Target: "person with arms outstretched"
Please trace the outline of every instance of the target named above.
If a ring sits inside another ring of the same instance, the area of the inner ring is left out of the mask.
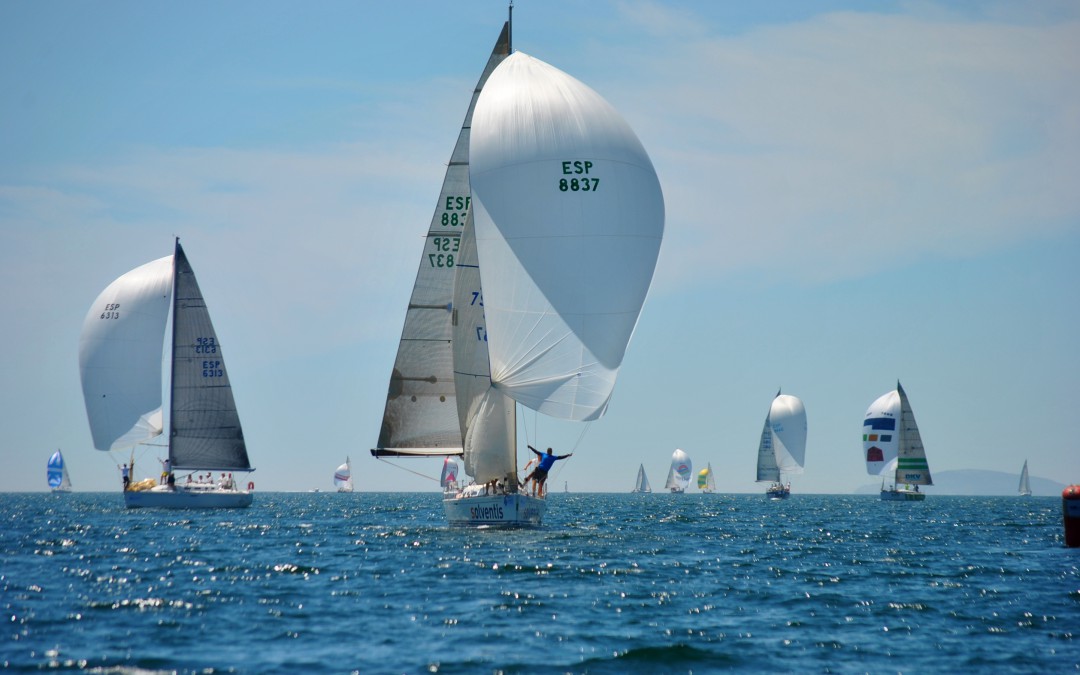
[[[525,482],[533,480],[532,496],[537,496],[538,488],[541,496],[544,494],[544,485],[550,469],[557,460],[565,459],[571,457],[573,453],[559,456],[553,455],[552,448],[549,447],[545,453],[541,453],[529,444],[527,447],[539,458],[539,464],[522,482],[519,486],[523,487]]]

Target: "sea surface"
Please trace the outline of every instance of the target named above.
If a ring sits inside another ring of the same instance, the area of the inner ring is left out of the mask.
[[[0,603],[3,621],[0,667],[13,671],[84,670],[107,673],[201,672],[304,673],[651,673],[766,672],[1059,673],[1080,671],[1080,549],[1065,548],[1060,498],[928,496],[923,503],[881,503],[876,496],[794,495],[788,501],[770,502],[762,495],[552,494],[544,528],[528,531],[448,529],[437,493],[258,493],[250,509],[202,511],[125,510],[120,493],[0,494]]]

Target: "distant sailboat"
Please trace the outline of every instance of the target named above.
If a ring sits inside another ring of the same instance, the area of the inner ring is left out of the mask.
[[[480,78],[447,169],[437,209],[431,222],[390,381],[376,456],[463,455],[465,473],[474,481],[453,495],[444,493],[443,507],[449,524],[456,526],[513,527],[539,526],[548,505],[542,496],[529,496],[519,488],[516,417],[517,404],[552,417],[579,422],[593,421],[605,414],[621,363],[652,279],[663,231],[664,207],[658,178],[645,150],[623,118],[592,89],[542,61],[511,50],[509,24],[505,25]]]
[[[637,475],[634,488],[631,493],[650,493],[652,492],[650,484],[644,469],[643,464],[640,464]]]
[[[758,450],[757,482],[771,481],[765,495],[771,499],[787,499],[790,495],[790,480],[786,485],[783,481],[783,474],[801,474],[803,471],[807,433],[807,425],[805,407],[797,396],[785,395],[778,391],[772,402],[764,424]]]
[[[440,478],[440,485],[445,492],[456,493],[459,487],[458,482],[459,465],[456,460],[451,457],[445,457]]]
[[[349,493],[353,492],[353,485],[351,473],[351,463],[347,455],[346,462],[339,466],[334,473],[333,480],[334,484],[337,488],[337,492],[342,493]]]
[[[883,480],[880,496],[883,501],[920,501],[925,499],[925,494],[919,491],[919,485],[933,485],[919,430],[909,401],[904,390],[898,381],[896,390],[888,392],[874,401],[866,411],[863,426],[863,450],[868,474],[885,476],[893,478],[893,484],[887,488]]]
[[[669,489],[673,493],[684,493],[690,482],[692,471],[692,463],[686,452],[681,449],[676,449],[672,456],[671,464],[665,485],[665,489]]]
[[[221,348],[204,299],[189,261],[177,239],[173,254],[145,264],[119,277],[98,296],[84,320],[80,341],[80,370],[87,413],[95,448],[104,451],[131,449],[163,433],[162,388],[162,354],[164,349],[169,391],[168,452],[160,482],[151,478],[125,483],[124,498],[126,507],[199,508],[237,508],[251,505],[253,482],[244,491],[233,483],[231,471],[252,471]],[[175,483],[173,470],[198,471],[199,481],[189,474],[186,483]],[[165,342],[166,325],[172,324],[171,340]],[[213,472],[222,471],[221,478],[215,482]],[[133,471],[133,458],[125,471]]]
[[[1018,492],[1020,496],[1031,496],[1032,492],[1030,486],[1027,460],[1026,459],[1021,470]]]
[[[47,482],[53,493],[62,493],[71,491],[71,485],[67,468],[60,449],[49,458],[47,465]]]
[[[716,490],[714,476],[713,472],[711,468],[711,464],[710,462],[706,468],[701,470],[698,475],[698,488],[704,493],[714,493]]]

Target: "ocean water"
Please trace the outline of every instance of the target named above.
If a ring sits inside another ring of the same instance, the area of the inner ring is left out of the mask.
[[[11,671],[341,673],[505,673],[916,672],[1062,673],[1080,670],[1080,549],[1065,549],[1059,498],[928,497],[924,503],[881,503],[875,496],[795,495],[786,502],[769,502],[762,495],[552,494],[544,528],[531,531],[478,531],[447,528],[437,494],[353,493],[261,493],[251,509],[197,512],[124,510],[120,494],[38,494],[0,494],[0,602],[3,612],[0,666]]]

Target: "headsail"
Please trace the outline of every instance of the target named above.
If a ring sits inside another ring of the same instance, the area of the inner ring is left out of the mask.
[[[353,484],[351,474],[351,464],[347,456],[346,462],[341,465],[336,469],[333,477],[333,481],[339,492],[353,492]]]
[[[71,485],[66,466],[61,451],[57,450],[50,458],[47,464],[47,481],[50,488],[55,491],[70,491]]]
[[[518,52],[504,60],[487,81],[477,103],[470,146],[472,208],[483,286],[493,386],[522,404],[551,416],[574,420],[594,420],[604,414],[621,363],[652,279],[663,231],[664,207],[660,185],[649,157],[624,119],[591,88],[544,62]]]
[[[162,434],[162,353],[173,282],[173,256],[167,256],[136,268],[116,279],[94,301],[83,323],[79,352],[80,372],[85,403],[94,446],[103,451],[127,448]]]
[[[407,311],[398,351],[391,377],[379,440],[373,455],[449,455],[462,453],[463,431],[458,421],[451,341],[455,266],[460,250],[460,236],[472,209],[469,179],[469,149],[473,112],[480,92],[492,71],[509,53],[509,26],[505,24],[474,92],[447,169],[439,199],[428,230],[426,241]]]
[[[868,475],[890,475],[895,471],[899,449],[899,430],[898,426],[901,410],[899,393],[894,390],[882,395],[871,404],[865,413],[862,432],[863,452]]]
[[[689,484],[692,473],[692,463],[686,452],[681,449],[676,449],[672,456],[671,464],[665,485],[665,489],[675,489],[679,491],[684,491]]]
[[[769,417],[777,468],[780,473],[795,474],[803,473],[807,432],[807,424],[805,408],[801,400],[795,396],[778,393],[771,405]]]

